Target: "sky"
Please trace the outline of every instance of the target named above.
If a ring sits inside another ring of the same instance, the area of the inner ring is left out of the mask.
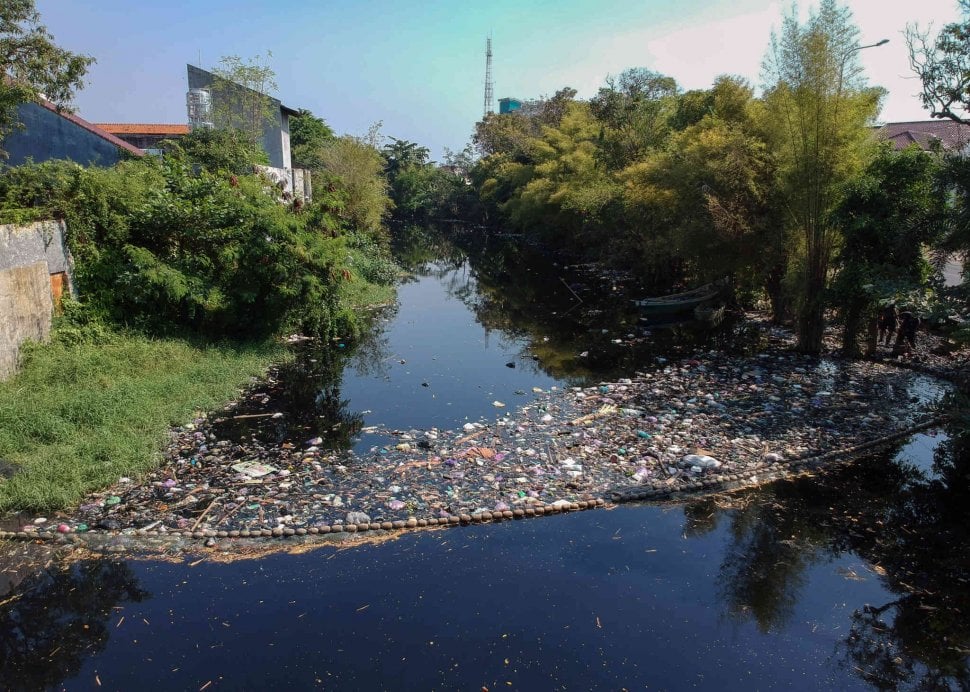
[[[720,74],[738,75],[759,87],[762,61],[773,30],[778,30],[792,3],[767,0],[501,0],[480,1],[294,0],[36,0],[37,9],[59,46],[97,58],[74,102],[80,116],[92,122],[185,123],[186,62],[212,69],[227,54],[249,58],[272,53],[269,63],[276,73],[277,97],[292,108],[308,108],[341,134],[362,135],[378,121],[383,135],[427,146],[439,161],[447,148],[457,152],[467,144],[484,108],[485,40],[492,35],[494,98],[510,96],[525,99],[548,95],[567,85],[578,90],[580,98],[592,97],[607,77],[632,67],[644,67],[674,77],[683,89],[707,89]],[[903,33],[908,23],[937,28],[959,19],[956,0],[923,0],[913,3],[884,0],[848,0],[863,45],[889,38],[887,45],[858,52],[870,83],[889,90],[879,119],[884,122],[929,119],[916,97],[920,85],[910,71]],[[799,6],[803,16],[812,5],[803,1]]]

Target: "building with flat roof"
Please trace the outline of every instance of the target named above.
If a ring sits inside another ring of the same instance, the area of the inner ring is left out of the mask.
[[[515,98],[508,97],[499,99],[499,114],[506,114],[522,109],[522,101]]]
[[[269,159],[269,165],[274,168],[291,170],[292,166],[290,144],[289,117],[299,112],[282,104],[280,100],[265,94],[259,94],[269,102],[269,108],[263,124],[262,146]],[[210,115],[213,123],[216,127],[227,125],[219,121],[220,114],[225,112],[224,103],[220,104],[220,99],[233,99],[233,94],[243,92],[253,94],[257,93],[247,87],[230,82],[210,72],[192,65],[187,65],[188,85],[190,93],[194,90],[207,90],[211,99],[211,108]],[[229,89],[212,88],[218,82],[230,85]],[[229,108],[239,107],[229,104]]]

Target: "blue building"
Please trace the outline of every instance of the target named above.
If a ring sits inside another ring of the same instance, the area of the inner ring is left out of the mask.
[[[22,124],[6,135],[0,144],[0,148],[8,154],[4,162],[12,166],[21,165],[30,160],[38,163],[54,159],[67,159],[84,166],[112,166],[124,158],[131,156],[142,157],[145,152],[71,113],[59,109],[54,104],[40,98],[36,101],[20,104],[17,108],[17,120]]]
[[[506,114],[522,109],[522,101],[518,99],[506,97],[499,100],[499,114]]]

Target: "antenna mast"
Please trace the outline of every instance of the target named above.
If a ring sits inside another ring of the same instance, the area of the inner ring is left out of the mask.
[[[491,38],[490,35],[487,39],[486,61],[483,118],[494,111],[492,105],[494,97],[494,87],[492,77],[492,55]]]

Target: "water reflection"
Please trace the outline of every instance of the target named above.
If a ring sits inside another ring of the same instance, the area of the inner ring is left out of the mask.
[[[844,665],[872,684],[883,689],[935,689],[955,684],[965,688],[969,684],[970,623],[965,614],[970,605],[970,543],[967,488],[970,455],[966,438],[949,438],[936,448],[933,472],[887,453],[825,475],[774,484],[749,496],[730,512],[730,538],[717,580],[726,611],[734,618],[754,621],[763,633],[784,629],[802,592],[809,568],[852,553],[867,561],[870,572],[843,571],[847,579],[877,579],[895,597],[881,604],[866,604],[853,610],[849,634],[839,642]],[[692,507],[686,519],[689,527],[706,515],[707,507]]]
[[[144,677],[143,666],[168,674],[166,661],[179,660],[189,678],[167,677],[169,687],[200,686],[222,668],[206,659],[216,651],[242,669],[232,686],[286,668],[289,681],[305,681],[315,660],[337,681],[364,687],[380,685],[381,673],[371,660],[423,660],[439,676],[423,685],[462,688],[513,673],[463,641],[502,641],[500,633],[516,632],[517,641],[560,640],[555,659],[562,675],[579,686],[597,686],[596,666],[558,654],[594,646],[614,668],[636,658],[643,668],[626,668],[615,680],[632,688],[671,668],[668,654],[637,642],[660,642],[683,653],[703,675],[757,668],[761,671],[734,689],[788,682],[784,669],[846,689],[848,680],[883,689],[966,689],[970,648],[967,510],[968,444],[959,438],[946,438],[931,460],[912,459],[912,450],[929,449],[924,435],[896,456],[891,452],[824,474],[729,497],[707,498],[682,506],[683,518],[651,506],[421,534],[353,551],[328,551],[213,566],[93,560],[67,565],[37,563],[0,597],[0,679],[6,689],[34,689],[55,686],[75,675],[100,671],[120,685]],[[549,670],[548,648],[516,649],[519,674]],[[128,631],[117,627],[121,618],[182,623],[179,627],[144,627],[135,648]],[[265,629],[274,645],[249,665],[239,658]],[[728,638],[717,625],[727,615],[735,628]],[[140,581],[162,596],[155,604]],[[408,636],[416,625],[426,636]],[[833,643],[835,656],[823,655]]]
[[[123,604],[138,603],[151,596],[140,588],[131,568],[123,562],[104,559],[63,565],[52,561],[39,571],[36,564],[28,563],[31,573],[18,584],[10,596],[0,593],[0,683],[4,689],[36,690],[52,687],[77,674],[86,660],[103,650],[122,616]],[[0,560],[6,573],[15,568],[11,562]]]
[[[363,427],[363,414],[350,408],[350,401],[342,396],[343,375],[348,354],[334,349],[297,346],[294,360],[274,368],[269,377],[255,386],[237,405],[217,414],[213,431],[222,439],[239,440],[253,437],[270,444],[278,444],[290,439],[301,440],[322,437],[321,446],[332,449],[348,449]],[[360,360],[373,369],[377,369],[381,360],[379,353]],[[369,353],[362,344],[362,355]]]

